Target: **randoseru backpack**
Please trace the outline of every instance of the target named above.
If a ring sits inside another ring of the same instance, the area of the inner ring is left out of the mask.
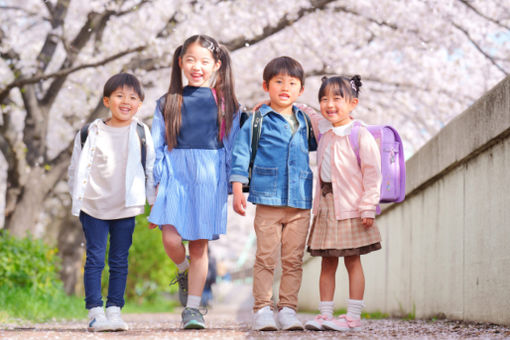
[[[380,149],[382,179],[380,197],[380,203],[400,202],[404,200],[405,196],[405,182],[406,176],[405,161],[402,142],[398,133],[393,127],[385,125],[365,125],[364,127],[373,135]],[[359,121],[354,121],[349,139],[354,152],[357,158],[360,165],[359,146],[359,130],[362,125]],[[378,212],[381,210],[378,206]]]
[[[145,174],[146,166],[146,159],[147,149],[145,131],[143,125],[139,122],[137,122],[136,130],[140,140],[141,148],[141,161],[143,168]],[[88,136],[88,131],[90,124],[91,123],[86,123],[80,130],[80,135],[81,145],[82,149]]]
[[[243,192],[249,192],[249,183],[251,179],[251,175],[254,162],[258,147],[262,126],[263,117],[260,111],[258,109],[254,114],[251,124],[251,133],[252,137],[251,144],[251,151],[250,160],[248,172],[248,177],[249,181],[247,184],[243,184]],[[307,127],[307,131],[308,145],[309,151],[315,151],[317,148],[317,144],[310,119],[306,113],[303,113],[305,117],[305,122]],[[253,114],[242,110],[240,120],[240,126],[242,126],[249,117]]]

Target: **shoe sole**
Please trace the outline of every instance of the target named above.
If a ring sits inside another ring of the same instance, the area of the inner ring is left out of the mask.
[[[266,327],[258,328],[258,329],[256,328],[253,330],[258,331],[277,331],[278,329],[277,327],[273,326],[264,326]]]
[[[302,331],[304,330],[303,326],[299,326],[295,325],[296,326],[291,326],[286,328],[282,328],[283,331]]]
[[[194,320],[193,320],[184,325],[184,329],[204,329],[205,327],[205,325],[201,323]]]
[[[350,331],[359,331],[363,328],[362,327],[344,328],[337,327],[324,324],[322,327],[326,330],[330,330],[343,332]]]
[[[305,325],[305,329],[309,330],[318,331],[322,331],[323,329],[322,327],[318,327],[314,325]]]

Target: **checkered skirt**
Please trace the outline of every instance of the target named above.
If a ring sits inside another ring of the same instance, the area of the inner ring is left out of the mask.
[[[333,195],[330,190],[323,190],[319,198],[318,214],[314,217],[308,241],[308,250],[312,256],[348,256],[365,254],[376,250],[381,249],[381,238],[379,230],[375,222],[371,227],[365,227],[362,222],[361,218],[354,218],[343,220],[336,220]]]

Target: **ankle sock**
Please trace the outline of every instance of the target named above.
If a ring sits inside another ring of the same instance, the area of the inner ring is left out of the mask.
[[[182,263],[178,264],[176,264],[177,267],[179,272],[181,273],[188,269],[189,267],[189,262],[187,257],[185,257],[185,259]]]
[[[354,319],[360,319],[361,313],[362,310],[365,305],[364,306],[363,300],[358,300],[348,299],[347,316],[348,316]]]
[[[201,296],[198,296],[188,295],[187,299],[187,303],[186,307],[188,308],[192,308],[199,309],[200,302],[201,300]]]
[[[333,315],[334,302],[332,301],[320,301],[319,306],[319,310],[320,314],[331,318]]]

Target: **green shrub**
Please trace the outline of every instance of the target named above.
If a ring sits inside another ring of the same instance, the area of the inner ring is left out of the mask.
[[[57,249],[47,246],[40,240],[35,240],[30,237],[19,239],[12,236],[6,231],[0,232],[0,287],[6,287],[13,288],[17,287],[27,289],[37,294],[42,293],[52,294],[62,289],[62,284],[58,277],[58,273],[60,266],[60,260],[57,254]]]
[[[83,318],[86,314],[82,298],[70,297],[65,294],[62,283],[58,275],[60,263],[56,248],[49,247],[40,240],[35,240],[30,237],[19,239],[12,236],[6,231],[1,231],[0,236],[0,322],[9,322],[20,318],[39,322],[51,319],[68,318]]]

